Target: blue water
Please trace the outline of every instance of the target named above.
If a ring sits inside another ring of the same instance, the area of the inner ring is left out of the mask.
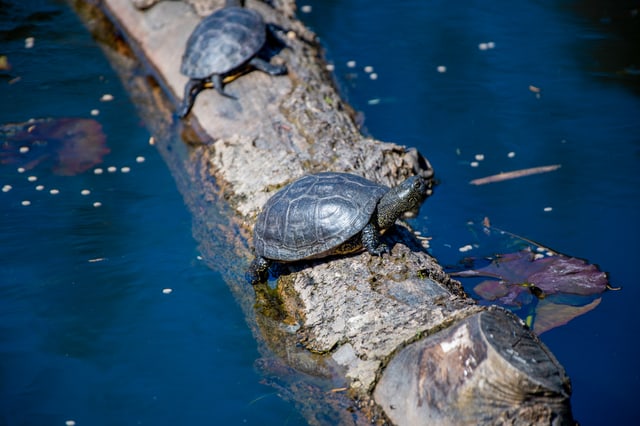
[[[74,176],[54,176],[46,166],[19,173],[15,167],[0,166],[0,188],[10,185],[12,190],[0,193],[0,425],[63,425],[72,419],[77,425],[254,424],[300,424],[303,420],[291,404],[283,401],[272,387],[263,384],[254,364],[260,355],[242,312],[218,273],[202,264],[192,232],[192,221],[170,173],[155,147],[148,144],[150,133],[145,129],[114,72],[91,37],[63,1],[20,2],[0,4],[0,55],[7,55],[12,70],[0,74],[0,123],[19,122],[42,117],[91,117],[101,122],[111,153],[105,157],[101,176],[90,172]],[[25,49],[26,37],[34,37],[34,47]],[[114,96],[111,102],[99,101],[105,93]],[[59,189],[58,195],[49,194],[49,189]]]
[[[640,103],[637,79],[622,72],[640,58],[629,58],[629,33],[620,30],[623,14],[599,8],[597,3],[534,1],[457,2],[406,0],[398,2],[308,0],[313,10],[300,16],[320,35],[344,95],[364,117],[365,130],[377,138],[418,147],[434,165],[440,184],[413,225],[431,238],[432,253],[445,265],[460,260],[459,247],[475,242],[465,223],[488,216],[494,225],[538,241],[563,253],[596,262],[623,291],[606,293],[597,309],[541,336],[572,377],[574,415],[584,425],[637,423],[640,418],[631,401],[640,382],[635,362],[638,352],[636,302],[640,296],[632,266],[638,257],[640,190]],[[292,404],[281,399],[274,388],[264,385],[255,365],[260,356],[242,313],[219,274],[203,265],[192,235],[191,218],[171,176],[108,62],[64,2],[52,0],[17,2],[0,1],[0,55],[7,55],[12,70],[0,72],[0,124],[44,117],[91,117],[101,122],[111,152],[100,167],[116,166],[115,173],[56,176],[43,166],[21,174],[13,167],[0,166],[0,188],[11,184],[12,190],[0,193],[0,425],[91,424],[299,424],[305,422]],[[503,171],[549,164],[563,164],[557,172],[478,187],[467,184],[469,180]],[[470,165],[478,153],[485,156],[475,168]],[[479,50],[479,43],[494,42],[494,48]],[[34,47],[25,48],[26,37],[34,37]],[[103,94],[112,94],[115,100],[101,103]],[[466,254],[484,256],[481,246]],[[371,65],[378,79],[363,69]]]
[[[413,224],[425,235],[431,235],[432,253],[444,264],[456,263],[463,255],[457,249],[476,242],[465,223],[488,217],[494,225],[537,241],[560,252],[592,261],[609,273],[610,282],[624,290],[605,294],[603,302],[593,311],[541,336],[564,366],[573,381],[573,415],[584,425],[639,423],[640,417],[633,401],[640,382],[640,372],[635,368],[639,349],[637,332],[640,322],[636,313],[640,292],[634,266],[640,254],[638,214],[640,210],[640,95],[638,76],[628,75],[640,66],[640,2],[519,1],[465,2],[406,0],[390,5],[383,1],[304,1],[313,8],[302,17],[320,36],[340,84],[350,103],[363,114],[365,130],[380,139],[418,147],[430,160],[441,183],[422,209],[420,220]],[[483,186],[469,185],[470,180],[504,171],[560,163],[561,169],[551,173]],[[465,255],[487,256],[480,246]],[[485,155],[476,168],[471,166],[477,154]],[[479,44],[491,42],[494,47],[482,50]],[[371,66],[378,79],[371,78],[366,66]],[[539,98],[529,87],[539,88]]]

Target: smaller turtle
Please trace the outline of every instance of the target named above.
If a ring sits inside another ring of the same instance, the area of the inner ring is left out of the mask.
[[[285,65],[273,65],[261,58],[256,56],[266,42],[267,31],[272,31],[272,26],[267,26],[259,12],[241,7],[244,1],[234,0],[227,0],[224,7],[205,18],[197,25],[187,42],[181,65],[181,73],[190,78],[185,87],[183,101],[178,113],[179,117],[185,117],[189,112],[198,93],[207,87],[212,86],[219,94],[230,98],[234,98],[223,90],[223,78],[234,74],[242,68],[247,65],[272,75],[280,75],[288,72]]]
[[[285,187],[268,200],[258,218],[254,231],[255,257],[246,274],[247,280],[254,285],[265,279],[267,270],[273,261],[288,262],[354,252],[364,248],[371,254],[378,256],[388,251],[387,246],[379,241],[380,231],[391,227],[400,216],[408,212],[415,212],[431,192],[431,182],[420,176],[412,176],[392,189],[355,175],[344,173],[326,172],[312,175],[306,175]]]

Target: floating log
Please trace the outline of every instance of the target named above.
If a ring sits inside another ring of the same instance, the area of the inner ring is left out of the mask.
[[[224,87],[236,100],[222,97],[212,89],[200,93],[187,120],[177,120],[175,113],[187,79],[178,72],[186,40],[200,18],[188,4],[174,1],[155,4],[141,11],[128,0],[103,0],[98,11],[82,0],[72,2],[97,38],[106,42],[105,51],[125,84],[171,170],[194,218],[194,232],[204,259],[222,275],[244,311],[264,358],[257,362],[267,380],[294,401],[310,424],[457,424],[464,423],[519,424],[571,424],[570,385],[563,368],[520,320],[504,310],[480,307],[464,293],[460,283],[448,277],[407,227],[399,223],[382,237],[391,248],[390,256],[374,257],[365,252],[346,257],[281,265],[276,284],[248,287],[242,275],[251,258],[251,231],[263,203],[279,188],[306,173],[325,171],[351,172],[391,187],[414,173],[433,178],[433,171],[427,160],[413,148],[366,138],[360,133],[353,110],[338,96],[315,36],[296,19],[294,1],[276,0],[274,8],[260,1],[245,2],[271,22],[288,31],[287,46],[271,60],[286,62],[289,75],[276,77],[259,72],[246,72]],[[99,17],[104,12],[115,28]],[[427,199],[424,209],[438,199]]]

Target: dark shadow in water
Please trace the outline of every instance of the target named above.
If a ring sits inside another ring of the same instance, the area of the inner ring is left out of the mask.
[[[591,72],[597,78],[616,81],[631,89],[636,95],[640,95],[640,2],[627,0],[582,0],[569,3],[566,7],[574,13],[588,21],[594,31],[589,33],[581,34],[581,41],[587,49],[578,49],[579,60],[583,63],[585,69]]]

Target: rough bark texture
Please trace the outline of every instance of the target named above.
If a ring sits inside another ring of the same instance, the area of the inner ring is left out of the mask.
[[[261,2],[247,0],[247,6],[261,12],[266,20],[288,30],[287,45],[271,61],[285,61],[289,70],[288,76],[275,77],[253,70],[228,83],[225,90],[238,100],[224,98],[211,89],[199,94],[189,118],[180,124],[167,110],[175,110],[187,79],[178,72],[187,37],[200,19],[191,7],[179,1],[161,2],[141,11],[129,0],[103,0],[102,8],[122,32],[136,55],[169,99],[161,99],[157,90],[143,88],[145,79],[131,71],[123,80],[141,107],[142,115],[152,131],[164,135],[181,128],[183,142],[170,141],[159,145],[194,216],[194,231],[206,260],[220,270],[245,311],[261,347],[270,354],[261,364],[276,386],[287,387],[287,394],[299,401],[310,423],[327,423],[301,400],[316,398],[341,410],[329,423],[362,423],[362,412],[373,422],[405,424],[514,423],[571,423],[570,384],[562,368],[544,346],[513,316],[501,310],[486,310],[467,298],[458,282],[451,280],[406,227],[398,225],[382,237],[392,249],[391,255],[380,258],[364,253],[334,259],[285,265],[279,269],[277,286],[261,285],[252,290],[242,281],[242,269],[248,264],[251,228],[261,207],[274,191],[305,173],[329,170],[351,172],[392,187],[411,174],[434,175],[429,163],[414,149],[362,137],[350,108],[340,99],[325,68],[314,35],[293,18],[296,5],[290,1],[277,1],[275,9]],[[349,414],[341,397],[295,375],[291,370],[345,384],[360,411]],[[286,374],[297,379],[281,380]],[[106,31],[94,25],[94,32]]]

